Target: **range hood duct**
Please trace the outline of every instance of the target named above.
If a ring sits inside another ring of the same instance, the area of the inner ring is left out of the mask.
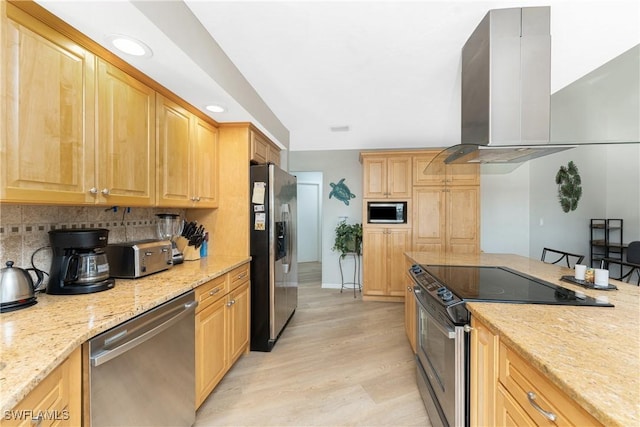
[[[527,7],[490,10],[466,42],[462,50],[461,144],[450,148],[445,163],[518,163],[571,148],[573,145],[550,145],[550,80],[551,58],[550,7]]]

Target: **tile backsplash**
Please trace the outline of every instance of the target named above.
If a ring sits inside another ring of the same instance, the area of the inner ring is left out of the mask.
[[[0,204],[0,261],[2,268],[8,260],[14,261],[15,265],[24,268],[31,267],[31,256],[37,251],[34,261],[36,267],[48,272],[51,260],[48,231],[55,229],[94,228],[104,228],[109,229],[108,243],[157,238],[157,213],[176,213],[184,217],[185,211],[178,209],[154,208],[114,208],[100,207],[12,205]]]

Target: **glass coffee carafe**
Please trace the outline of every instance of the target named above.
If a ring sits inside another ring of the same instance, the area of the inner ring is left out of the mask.
[[[175,239],[181,235],[184,227],[184,222],[178,214],[162,213],[156,215],[158,218],[157,226],[159,238],[163,240],[170,240],[172,244],[172,252],[173,264],[181,264],[184,260],[184,256],[177,247]]]

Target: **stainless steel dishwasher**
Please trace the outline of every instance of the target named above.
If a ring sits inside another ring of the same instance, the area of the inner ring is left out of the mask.
[[[197,303],[194,299],[194,292],[190,291],[97,336],[88,341],[83,347],[88,373],[85,385],[85,420],[91,420],[86,424],[93,427],[108,426],[191,426],[195,421],[195,313]]]

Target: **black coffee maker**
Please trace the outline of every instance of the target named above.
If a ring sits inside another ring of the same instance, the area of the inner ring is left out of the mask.
[[[46,288],[47,294],[83,294],[102,291],[113,288],[116,280],[109,278],[109,266],[107,256],[104,250],[108,242],[108,229],[91,229],[67,229],[53,230],[49,232],[50,242],[53,252],[49,281]]]

